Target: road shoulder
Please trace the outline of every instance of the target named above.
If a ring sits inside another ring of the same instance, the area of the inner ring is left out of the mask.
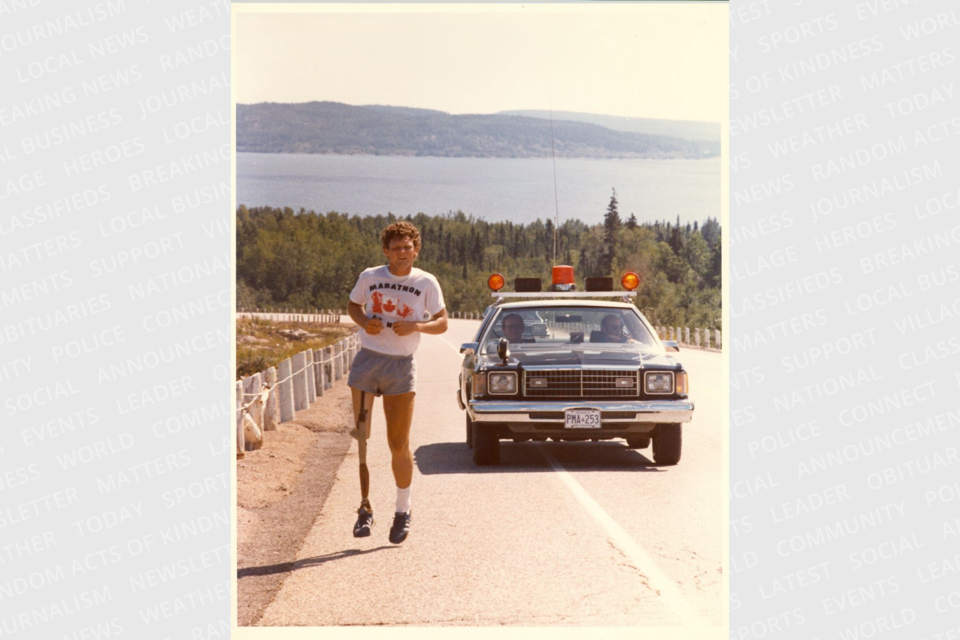
[[[255,625],[274,598],[292,567],[303,541],[323,507],[352,439],[348,434],[352,426],[352,408],[349,389],[342,379],[310,408],[296,414],[294,421],[281,424],[277,431],[266,432],[262,449],[246,453],[245,459],[237,461],[238,609],[238,626]]]

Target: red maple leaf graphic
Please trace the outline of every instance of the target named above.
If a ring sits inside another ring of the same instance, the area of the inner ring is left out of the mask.
[[[391,313],[396,309],[396,305],[394,303],[393,299],[388,298],[386,303],[383,306],[383,308],[386,312]]]
[[[405,304],[401,302],[401,310],[396,314],[404,319],[414,311]]]
[[[373,306],[373,313],[383,313],[382,302],[382,294],[379,292],[375,292],[372,294]]]

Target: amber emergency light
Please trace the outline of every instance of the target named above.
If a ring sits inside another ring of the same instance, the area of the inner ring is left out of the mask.
[[[640,278],[636,273],[632,272],[628,272],[623,275],[621,279],[621,283],[625,290],[630,291],[634,290],[639,286],[640,282]]]
[[[492,274],[488,279],[488,285],[490,289],[494,291],[498,291],[504,287],[505,281],[504,277],[500,274]]]

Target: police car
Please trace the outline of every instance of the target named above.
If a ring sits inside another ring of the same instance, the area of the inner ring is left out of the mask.
[[[590,441],[624,439],[630,448],[644,449],[652,445],[653,460],[659,465],[676,465],[681,458],[682,424],[692,419],[695,404],[689,399],[689,375],[671,353],[680,351],[676,343],[660,340],[655,329],[630,301],[640,283],[638,275],[628,272],[620,279],[625,291],[612,292],[613,278],[586,278],[586,292],[576,292],[572,267],[554,267],[550,290],[542,293],[539,279],[516,278],[514,292],[502,292],[504,277],[496,273],[487,281],[497,301],[488,308],[473,341],[460,346],[463,357],[457,401],[466,414],[466,440],[476,465],[496,465],[500,458],[500,441]],[[527,330],[529,322],[543,323],[548,330],[535,335]]]

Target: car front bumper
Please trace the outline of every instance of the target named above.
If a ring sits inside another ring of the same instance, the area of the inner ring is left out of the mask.
[[[694,402],[686,400],[619,401],[577,402],[551,401],[545,402],[485,400],[468,402],[466,408],[472,422],[508,423],[512,426],[558,426],[562,429],[565,422],[564,412],[571,409],[593,409],[601,411],[601,425],[617,425],[624,426],[640,423],[684,423],[693,420]]]

